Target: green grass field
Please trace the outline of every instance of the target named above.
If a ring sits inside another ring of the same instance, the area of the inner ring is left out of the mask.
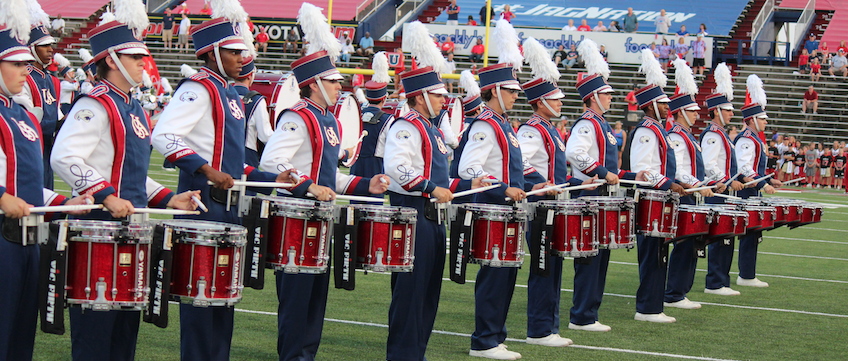
[[[605,333],[580,332],[567,330],[573,272],[567,260],[562,289],[562,336],[574,339],[575,345],[565,348],[549,348],[525,344],[527,269],[520,272],[507,325],[510,338],[506,343],[513,350],[521,353],[524,360],[575,360],[579,359],[626,360],[674,359],[797,360],[848,360],[848,301],[848,238],[845,231],[848,220],[848,196],[839,191],[813,190],[797,194],[780,194],[789,197],[838,205],[843,208],[826,208],[824,222],[792,230],[784,227],[767,233],[759,249],[758,277],[771,285],[765,289],[733,286],[743,294],[734,298],[703,294],[706,259],[699,260],[695,284],[688,298],[705,304],[701,310],[666,309],[666,313],[677,318],[676,324],[652,324],[633,320],[638,274],[635,251],[615,250],[612,254],[604,302],[600,310],[600,321],[611,326],[613,331]],[[319,360],[383,360],[385,356],[386,325],[390,294],[388,275],[359,273],[356,291],[335,290],[331,287],[321,347],[318,356]],[[265,290],[246,290],[243,301],[237,305],[236,322],[231,354],[233,360],[276,360],[276,298],[272,272],[268,271]],[[473,330],[473,282],[476,266],[470,264],[468,278],[472,281],[463,286],[444,280],[439,313],[427,353],[428,360],[480,360],[468,356],[470,334]],[[172,304],[170,326],[165,330],[142,322],[137,351],[137,360],[179,360],[179,338],[178,307]],[[63,336],[37,334],[35,360],[70,360],[70,331]],[[176,188],[176,173],[161,171],[161,156],[154,152],[150,175],[170,187]],[[57,187],[67,192],[67,186],[57,179]],[[732,279],[736,277],[736,262],[734,258]]]

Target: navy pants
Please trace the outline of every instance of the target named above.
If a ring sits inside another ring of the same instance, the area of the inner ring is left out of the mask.
[[[276,279],[278,302],[278,338],[277,349],[280,361],[310,361],[315,359],[320,343],[327,300],[330,272],[320,274],[287,274],[283,272],[276,272]]]
[[[101,311],[83,310],[78,307],[71,307],[69,311],[71,328],[72,350],[73,361],[99,360],[134,360],[141,313],[140,311]]]
[[[604,249],[600,249],[598,255],[593,257],[589,257],[588,264],[583,264],[581,260],[575,260],[573,267],[575,272],[574,279],[574,284],[573,305],[570,311],[570,322],[577,325],[587,325],[598,321],[598,311],[602,301],[610,255],[610,250]]]
[[[665,292],[664,302],[676,302],[684,299],[693,286],[697,262],[697,257],[695,253],[694,238],[687,238],[674,244],[668,263],[668,271],[667,282]]]
[[[471,350],[486,350],[497,346],[505,341],[507,336],[506,320],[514,289],[518,271],[517,267],[496,267],[481,266],[476,279],[475,290],[475,330],[471,337]]]
[[[730,287],[731,283],[729,275],[732,263],[734,250],[732,237],[731,239],[722,239],[712,243],[707,246],[708,254],[708,271],[706,277],[706,283],[705,287],[708,289],[718,289],[724,287]]]
[[[38,303],[37,296],[39,256],[39,249],[37,245],[24,246],[12,243],[0,236],[0,291],[0,346],[0,360],[32,360],[37,321]]]
[[[549,266],[550,273],[547,277],[536,275],[531,272],[528,281],[527,327],[527,337],[538,338],[545,337],[552,334],[558,334],[560,324],[559,313],[561,294],[561,289],[563,266],[563,258],[554,256],[548,256],[546,261]]]
[[[752,279],[756,277],[756,266],[758,245],[762,236],[762,231],[752,231],[739,238],[739,251],[738,260],[739,276],[744,279]]]
[[[424,218],[424,203],[430,201],[425,198],[406,196],[390,193],[391,205],[417,208],[418,212],[415,236],[414,267],[412,272],[393,273],[391,282],[392,298],[388,316],[389,333],[387,343],[387,352],[386,359],[392,361],[409,360],[424,361],[426,349],[434,324],[438,308],[446,255],[446,233],[444,225]]]
[[[640,285],[637,290],[636,297],[636,312],[644,314],[657,314],[663,312],[663,302],[666,279],[668,268],[660,264],[659,251],[664,242],[663,238],[650,237],[642,235],[637,235],[637,241]]]

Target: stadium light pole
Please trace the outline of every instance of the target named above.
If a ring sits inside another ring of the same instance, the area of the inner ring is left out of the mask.
[[[483,58],[483,66],[484,68],[488,66],[488,57],[490,44],[489,43],[490,32],[491,16],[491,8],[492,10],[491,0],[486,0],[486,13],[485,17],[486,21],[485,28],[485,44]]]
[[[332,27],[332,18],[333,4],[333,0],[328,0],[327,18],[328,24],[329,25]]]

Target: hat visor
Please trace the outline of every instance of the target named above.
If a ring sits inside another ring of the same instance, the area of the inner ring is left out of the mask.
[[[248,48],[244,43],[240,42],[234,42],[232,43],[220,46],[224,49],[237,50],[241,50],[245,51],[249,49]]]
[[[685,108],[684,109],[684,110],[689,111],[697,111],[702,109],[697,105],[693,105],[695,104],[692,105]]]
[[[56,39],[51,36],[48,36],[46,37],[34,45],[39,46],[50,45],[55,44],[57,43]]]
[[[32,55],[32,54],[28,52],[25,53],[21,52],[23,53],[13,54],[15,55],[10,55],[1,59],[0,58],[1,61],[16,62],[26,61],[27,62],[31,61],[35,61],[35,59]]]
[[[616,91],[611,87],[605,87],[598,91],[598,93],[612,93]]]
[[[344,77],[339,73],[334,73],[321,78],[323,79],[321,80],[340,81],[344,80]]]
[[[515,90],[522,91],[522,89],[519,84],[518,85],[516,81],[516,84],[506,84],[501,86],[502,89],[510,89]]]
[[[767,119],[769,118],[767,114],[764,114],[757,116],[757,118]]]
[[[119,50],[116,52],[120,54],[133,55],[150,55],[149,51],[145,48],[133,47],[134,48],[128,48]]]
[[[561,99],[565,97],[564,93],[562,91],[558,90],[556,92],[550,95],[544,97],[544,99]]]
[[[724,106],[719,106],[719,109],[732,111],[735,108],[731,105],[722,105]]]
[[[656,102],[661,103],[669,103],[670,101],[670,100],[667,96],[663,96],[663,97],[656,100]]]
[[[430,94],[449,94],[447,90],[443,87],[442,87],[440,88],[439,88],[429,91]]]

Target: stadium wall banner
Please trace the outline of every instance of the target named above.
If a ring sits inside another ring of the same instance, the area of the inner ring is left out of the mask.
[[[254,24],[254,36],[260,33],[261,29],[266,29],[269,36],[269,46],[277,45],[282,46],[285,42],[288,33],[293,27],[297,27],[297,19],[285,19],[253,18],[252,16],[251,20]],[[163,13],[157,14],[148,14],[150,23],[145,34],[145,38],[152,39],[161,40],[163,27],[162,18]],[[352,38],[355,34],[358,23],[350,21],[337,21],[333,20],[333,30],[336,37],[340,39],[342,34],[347,34],[352,39],[354,44],[359,40]],[[192,26],[197,26],[202,22],[210,19],[210,17],[202,15],[190,15],[189,18],[192,22]],[[175,16],[174,31],[174,40],[176,43],[177,37],[177,30],[180,19]]]
[[[585,38],[591,39],[600,45],[604,45],[608,55],[608,61],[612,63],[641,64],[640,51],[645,48],[649,48],[652,43],[661,44],[664,37],[670,44],[678,42],[678,35],[660,35],[636,33],[593,32],[563,31],[559,30],[524,28],[515,28],[521,41],[532,36],[548,49],[551,54],[562,44],[567,51],[571,44],[576,44]],[[477,39],[483,39],[485,45],[485,28],[480,26],[451,26],[439,24],[424,24],[440,43],[450,38],[455,44],[454,54],[460,56],[469,56],[472,48],[476,43]],[[712,67],[713,38],[704,37],[707,51],[705,55],[706,67]],[[689,45],[696,40],[696,36],[686,36],[683,41]],[[489,48],[489,56],[498,56],[498,49]],[[693,58],[690,50],[685,59],[691,64]],[[405,43],[401,46],[407,48]],[[404,28],[409,25],[405,23]]]

